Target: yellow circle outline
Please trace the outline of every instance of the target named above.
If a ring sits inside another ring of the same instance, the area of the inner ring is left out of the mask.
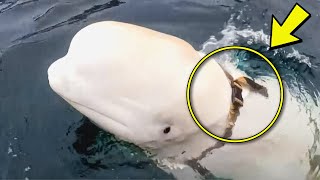
[[[187,103],[189,111],[193,119],[200,129],[206,133],[208,135],[218,140],[223,142],[234,143],[241,143],[250,141],[255,139],[259,137],[265,133],[273,126],[280,114],[283,105],[284,93],[283,87],[282,80],[277,70],[270,60],[262,54],[255,50],[247,47],[237,46],[227,46],[215,50],[208,54],[200,60],[194,68],[188,80],[188,83],[186,93]],[[274,72],[276,76],[279,83],[280,89],[280,102],[276,113],[273,119],[268,126],[258,133],[252,136],[246,138],[240,139],[228,139],[220,137],[212,133],[202,126],[201,124],[196,117],[194,113],[191,105],[190,94],[191,84],[194,76],[196,72],[202,63],[210,57],[215,54],[223,51],[230,50],[235,50],[233,49],[244,50],[245,50],[253,53],[260,56],[261,57],[270,65]]]

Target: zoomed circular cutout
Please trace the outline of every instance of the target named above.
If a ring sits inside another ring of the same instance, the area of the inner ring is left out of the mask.
[[[187,88],[186,93],[187,103],[189,111],[193,119],[200,129],[206,133],[208,135],[220,141],[230,143],[241,143],[250,141],[262,136],[264,134],[274,125],[280,114],[283,105],[284,95],[283,83],[278,71],[269,59],[259,52],[253,49],[247,47],[237,46],[226,46],[228,47],[223,47],[215,50],[203,57],[197,64],[194,68],[188,80]],[[204,127],[202,125],[197,118],[194,113],[191,104],[190,95],[190,91],[192,83],[193,77],[194,79],[195,74],[201,65],[202,64],[213,55],[223,51],[227,51],[228,50],[243,50],[251,52],[259,56],[267,62],[268,64],[273,70],[276,76],[279,83],[280,91],[280,100],[279,105],[277,111],[275,115],[267,127],[266,127],[261,131],[256,134],[246,138],[238,139],[229,139],[218,136],[209,131]]]

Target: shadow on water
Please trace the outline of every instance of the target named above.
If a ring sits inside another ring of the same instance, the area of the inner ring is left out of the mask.
[[[83,167],[79,171],[81,177],[89,177],[93,174],[100,172],[104,170],[109,173],[108,177],[113,178],[147,178],[162,178],[171,179],[174,177],[159,170],[154,162],[148,157],[145,154],[140,148],[132,144],[118,140],[112,135],[102,130],[92,123],[90,121],[87,117],[83,117],[80,121],[73,124],[69,127],[65,137],[68,139],[72,139],[72,143],[66,144],[69,152],[78,156]],[[148,175],[144,171],[153,172]],[[126,173],[118,173],[124,171],[125,168]],[[109,171],[114,172],[110,175]]]
[[[133,144],[119,140],[111,134],[104,131],[92,123],[85,115],[80,121],[70,125],[66,133],[66,139],[72,139],[73,142],[67,143],[67,148],[70,153],[77,155],[83,167],[76,173],[85,178],[92,177],[92,174],[100,173],[104,171],[109,173],[110,170],[113,172],[123,172],[124,168],[126,170],[126,174],[122,173],[115,174],[111,176],[109,174],[110,178],[118,178],[122,179],[126,178],[161,179],[174,179],[173,174],[168,174],[163,171],[159,171],[155,162],[148,157],[143,151],[143,150]],[[215,176],[209,172],[204,176],[198,176],[202,179],[227,180]],[[145,171],[152,172],[146,175]]]

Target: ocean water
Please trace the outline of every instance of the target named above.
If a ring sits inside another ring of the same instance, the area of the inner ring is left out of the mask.
[[[0,0],[0,178],[89,178],[124,179],[131,178],[150,179],[174,179],[173,175],[161,169],[138,148],[131,144],[117,140],[110,134],[99,129],[55,94],[48,85],[47,76],[47,69],[52,62],[66,54],[71,39],[76,32],[87,25],[97,21],[110,20],[127,22],[147,27],[182,38],[190,43],[199,51],[207,53],[217,48],[228,45],[242,45],[256,49],[268,57],[278,69],[284,81],[285,87],[293,98],[298,102],[301,115],[301,120],[307,124],[314,136],[312,140],[313,144],[310,148],[310,161],[316,163],[319,156],[319,137],[320,111],[319,105],[320,73],[320,65],[319,36],[320,24],[319,13],[320,1],[298,2],[313,15],[295,34],[303,39],[303,43],[285,48],[272,51],[268,50],[271,17],[273,13],[281,22],[297,1],[258,0],[254,1],[244,0],[204,0],[200,1],[192,0],[141,0],[137,1],[129,0],[101,0],[91,1],[81,0],[74,2],[63,0],[50,1],[46,0]],[[229,62],[252,78],[274,77],[272,73],[265,63],[252,54],[244,52],[234,52]]]

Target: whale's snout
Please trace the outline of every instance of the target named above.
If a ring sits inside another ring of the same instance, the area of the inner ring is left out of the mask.
[[[62,94],[62,92],[66,92],[68,89],[68,83],[66,83],[67,79],[66,72],[68,72],[66,69],[66,67],[63,60],[61,58],[50,65],[47,72],[48,76],[48,79],[50,87],[57,93],[60,94]]]
[[[56,67],[56,63],[54,63],[50,65],[47,72],[48,76],[48,78],[49,84],[52,89],[57,89],[54,87],[58,86],[56,85],[61,83],[59,83],[59,79],[57,79],[55,75]]]

